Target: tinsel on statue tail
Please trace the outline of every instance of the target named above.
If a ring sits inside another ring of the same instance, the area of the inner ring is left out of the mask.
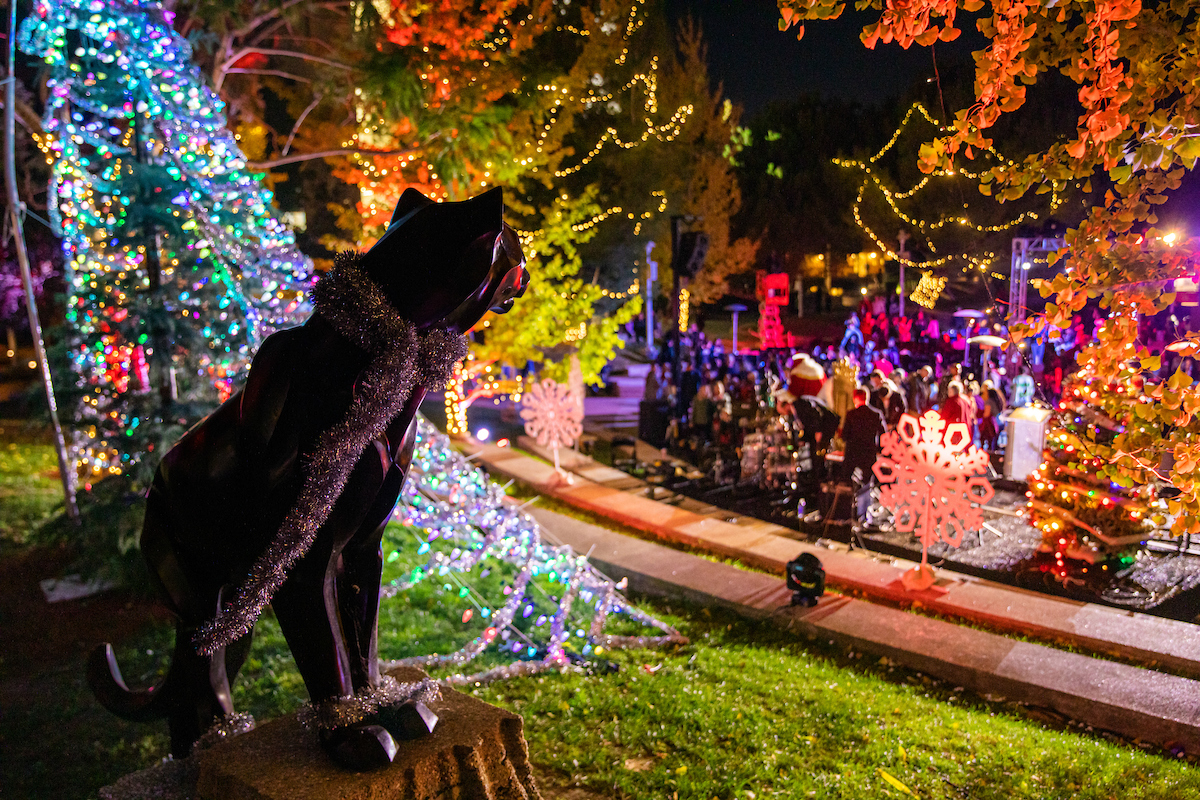
[[[420,543],[418,553],[430,552],[429,561],[405,578],[384,587],[384,596],[393,596],[432,576],[454,574],[473,603],[485,610],[487,603],[464,578],[475,569],[502,562],[517,570],[503,603],[493,612],[488,608],[490,625],[480,634],[454,653],[419,656],[381,663],[382,670],[402,666],[462,668],[511,634],[511,646],[519,645],[525,659],[472,674],[457,672],[441,680],[453,685],[482,683],[564,667],[571,659],[566,647],[573,634],[593,652],[598,648],[647,647],[688,641],[678,631],[633,606],[619,594],[623,584],[614,583],[568,547],[546,544],[546,534],[537,521],[507,500],[505,490],[453,448],[448,438],[423,418],[418,416],[418,436],[410,477],[395,518],[408,526],[425,529],[427,538]],[[547,620],[549,637],[533,638],[532,632],[521,632],[513,623],[519,613],[533,606],[531,579],[538,575],[551,575],[563,587]],[[605,633],[606,621],[616,612],[658,632],[642,636],[614,636]],[[438,539],[457,545],[449,555],[428,546]],[[591,620],[583,620],[574,606],[581,600]]]

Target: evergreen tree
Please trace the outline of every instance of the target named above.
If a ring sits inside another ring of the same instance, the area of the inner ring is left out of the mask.
[[[275,329],[298,323],[307,314],[311,267],[296,249],[291,232],[271,213],[271,195],[245,167],[245,159],[225,121],[222,104],[192,64],[190,45],[171,29],[171,12],[148,0],[118,3],[83,0],[38,0],[33,13],[21,26],[18,43],[22,50],[45,60],[48,92],[39,144],[52,162],[49,213],[64,246],[67,294],[66,344],[74,374],[75,453],[86,482],[123,472],[144,488],[160,454],[183,430],[235,390],[258,344]]]
[[[1137,380],[1107,383],[1085,370],[1066,390],[1046,436],[1045,461],[1029,478],[1030,522],[1043,533],[1042,553],[1051,554],[1042,567],[1062,580],[1076,570],[1116,571],[1131,562],[1138,543],[1166,522],[1162,502],[1156,499],[1157,483],[1148,471],[1135,480],[1123,479],[1113,480],[1103,474],[1103,448],[1145,435],[1145,420],[1138,420],[1133,411],[1143,392]]]

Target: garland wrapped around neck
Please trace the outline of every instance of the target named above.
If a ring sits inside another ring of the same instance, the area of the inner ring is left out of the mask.
[[[401,318],[380,288],[361,268],[359,253],[340,253],[332,270],[314,287],[315,310],[343,336],[372,355],[371,361],[360,376],[354,398],[344,418],[320,434],[314,452],[306,458],[304,485],[266,551],[255,562],[228,605],[214,618],[200,627],[195,637],[198,653],[209,655],[247,633],[286,578],[289,570],[309,549],[367,446],[384,432],[419,385],[436,391],[444,386],[457,362],[466,356],[466,337],[446,330],[418,331],[412,323]]]

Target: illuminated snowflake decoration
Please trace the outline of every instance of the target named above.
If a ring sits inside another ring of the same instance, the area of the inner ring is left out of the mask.
[[[582,434],[582,410],[575,394],[569,386],[546,379],[538,383],[531,383],[524,396],[520,416],[526,421],[525,428],[527,434],[536,439],[539,445],[555,449],[571,445]]]
[[[915,533],[923,544],[923,566],[928,547],[940,540],[953,547],[961,546],[966,531],[977,531],[983,524],[983,505],[992,499],[995,491],[986,477],[989,455],[973,445],[966,425],[959,423],[947,424],[935,411],[928,411],[920,418],[904,414],[896,430],[884,434],[881,440],[881,454],[872,469],[881,484],[880,503],[893,512],[896,531]]]

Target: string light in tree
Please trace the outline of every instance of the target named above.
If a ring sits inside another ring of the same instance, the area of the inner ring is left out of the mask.
[[[514,402],[520,402],[525,390],[525,380],[519,375],[514,378],[505,378],[498,371],[495,362],[477,359],[472,355],[468,355],[467,361],[456,365],[444,393],[444,400],[448,433],[453,436],[465,436],[468,432],[467,410],[480,399],[511,396]]]
[[[988,253],[981,259],[966,251],[940,255],[927,261],[917,262],[902,256],[863,219],[862,207],[869,188],[874,188],[897,219],[921,235],[923,248],[932,254],[938,255],[937,243],[930,238],[930,234],[946,229],[969,231],[979,234],[997,233],[1011,230],[1019,225],[1040,218],[1036,211],[1025,211],[1005,223],[990,225],[976,223],[965,213],[952,214],[930,221],[915,217],[904,211],[898,202],[911,199],[937,178],[957,178],[980,179],[987,170],[975,172],[965,169],[939,169],[922,177],[907,190],[891,190],[880,176],[878,162],[886,157],[916,117],[934,127],[937,136],[948,135],[952,130],[938,123],[920,103],[915,103],[906,113],[900,125],[886,144],[867,160],[833,159],[833,163],[839,166],[860,171],[864,175],[851,211],[856,222],[888,259],[899,261],[906,266],[927,269],[943,266],[955,261],[964,262],[963,271],[976,270],[986,274],[988,266],[996,255]],[[1006,158],[989,145],[982,152],[1004,166],[1017,167],[1016,163]],[[1062,203],[1057,182],[1052,182],[1049,204],[1050,211],[1056,210]]]

